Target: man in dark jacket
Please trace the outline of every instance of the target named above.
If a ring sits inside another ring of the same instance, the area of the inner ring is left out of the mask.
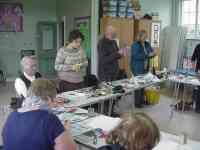
[[[200,44],[198,44],[195,48],[192,56],[192,60],[193,62],[196,61],[197,62],[195,71],[198,72],[200,69]]]
[[[119,73],[119,69],[118,60],[119,59],[121,58],[121,54],[119,53],[119,49],[115,40],[115,34],[116,36],[115,30],[110,24],[108,27],[107,25],[103,38],[99,41],[98,46],[98,76],[101,82],[102,81],[111,81],[116,80]]]
[[[192,57],[192,61],[197,63],[196,64],[195,72],[200,73],[200,44],[199,44],[195,47]],[[197,89],[196,87],[193,93],[193,98],[195,102],[195,111],[199,113],[200,113],[200,88],[198,85]]]

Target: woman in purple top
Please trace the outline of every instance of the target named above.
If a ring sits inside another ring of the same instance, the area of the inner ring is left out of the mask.
[[[3,129],[2,136],[3,138],[4,150],[75,150],[76,146],[70,133],[68,130],[66,130],[58,118],[53,114],[49,110],[49,106],[53,105],[56,94],[56,88],[54,84],[50,81],[45,79],[37,79],[32,82],[30,89],[29,87],[28,95],[24,102],[22,107],[16,111],[11,113],[7,120]]]

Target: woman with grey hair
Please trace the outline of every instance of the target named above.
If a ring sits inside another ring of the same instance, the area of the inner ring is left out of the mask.
[[[41,77],[41,75],[38,71],[37,73],[37,57],[33,55],[31,56],[27,56],[23,57],[20,63],[21,63],[21,71],[20,75],[15,81],[15,86],[14,84],[17,93],[19,97],[20,96],[27,97],[27,91],[31,84],[31,82],[35,80],[36,79]]]
[[[11,113],[6,122],[2,132],[4,148],[6,150],[64,150],[75,150],[76,146],[70,133],[68,130],[66,130],[58,118],[53,114],[49,110],[53,103],[57,92],[54,84],[50,81],[46,79],[35,79],[32,83],[28,91],[27,96],[23,104],[22,108],[18,109],[18,110]]]

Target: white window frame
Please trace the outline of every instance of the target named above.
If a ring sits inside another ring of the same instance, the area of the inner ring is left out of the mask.
[[[200,4],[199,6],[200,0],[196,0],[196,13],[194,14],[196,14],[195,18],[196,16],[195,21],[195,34],[193,35],[189,35],[188,33],[186,38],[189,39],[200,39],[200,28],[198,31],[198,23],[199,21],[199,25],[200,27],[200,22],[198,16],[200,9],[199,11],[200,7]],[[181,0],[181,26],[182,24],[182,14],[183,16],[182,11],[183,5],[182,4],[184,3],[182,2],[186,0]],[[199,34],[198,32],[199,30]]]

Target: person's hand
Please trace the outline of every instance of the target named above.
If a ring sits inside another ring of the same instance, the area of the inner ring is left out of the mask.
[[[67,120],[65,120],[64,125],[64,126],[66,130],[70,130],[71,126],[70,122]]]
[[[122,48],[118,51],[118,52],[122,57],[124,53]]]
[[[65,99],[61,97],[56,97],[54,100],[55,105],[58,107],[62,107],[64,105]]]
[[[149,57],[153,57],[156,56],[156,52],[151,52],[149,55]]]
[[[64,104],[64,100],[65,102],[64,98],[59,97],[55,97],[57,98],[53,99],[53,101],[49,104],[51,108],[62,107]]]
[[[129,46],[125,46],[119,50],[118,53],[122,56],[128,56],[128,54],[131,48]]]
[[[74,71],[79,72],[81,68],[82,64],[74,64],[76,65],[72,65],[74,66],[72,67]]]

